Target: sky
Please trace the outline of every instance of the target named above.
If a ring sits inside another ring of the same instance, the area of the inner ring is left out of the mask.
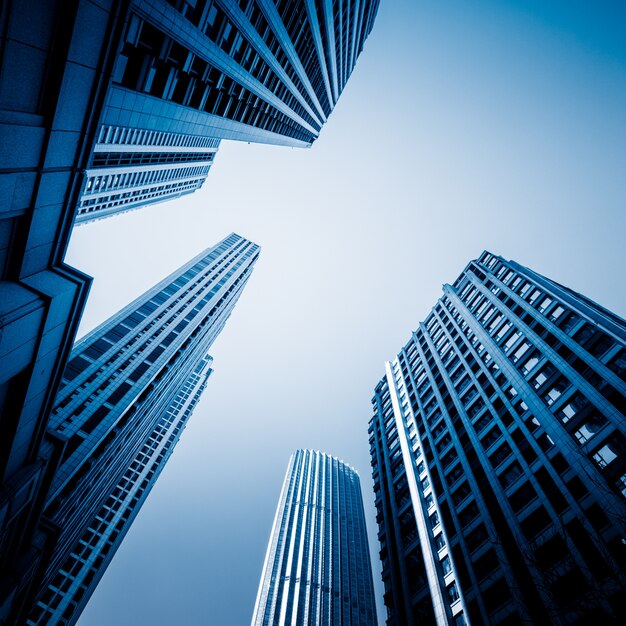
[[[231,318],[212,348],[215,372],[174,453],[79,621],[79,626],[240,626],[250,622],[276,505],[290,454],[299,447],[318,449],[346,460],[360,472],[372,554],[380,620],[384,624],[367,429],[374,387],[384,374],[384,361],[395,356],[441,295],[441,284],[453,282],[468,262],[486,249],[519,262],[590,297],[620,315],[626,316],[623,270],[626,257],[626,4],[620,1],[382,0],[376,24],[343,94],[311,150],[223,142],[204,187],[192,195],[75,229],[66,261],[95,277],[79,334],[84,334],[187,260],[234,231],[262,245],[261,257]]]

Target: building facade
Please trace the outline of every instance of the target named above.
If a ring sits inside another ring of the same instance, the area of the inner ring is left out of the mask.
[[[453,285],[444,285],[442,297],[394,360],[386,364],[386,374],[376,387],[369,430],[388,625],[499,624],[616,624],[625,622],[626,562],[626,322],[589,299],[512,261],[484,252],[479,259],[471,262]]]
[[[64,441],[63,452],[44,509],[43,523],[55,537],[54,549],[42,572],[34,610],[30,614],[27,624],[74,624],[168,458],[210,374],[208,350],[229,317],[249,277],[260,251],[257,245],[233,234],[187,263],[79,341],[72,352],[46,433],[50,441]]]
[[[219,146],[219,139],[209,137],[122,128],[105,125],[100,127],[91,159],[90,166],[86,171],[83,191],[77,208],[75,223],[77,225],[136,209],[146,205],[174,199],[195,191],[201,187],[205,180]]]
[[[77,225],[196,191],[204,182],[222,138],[297,147],[310,147],[339,98],[373,25],[379,0],[356,0],[337,4],[320,0],[191,0],[134,0],[128,4],[100,126],[76,219]]]
[[[323,453],[299,449],[290,459],[269,541],[251,626],[272,626],[282,624],[325,626],[340,624],[347,626],[373,626],[377,624],[370,558],[359,477],[355,470],[342,461]]]
[[[63,263],[83,180],[82,173],[87,167],[105,97],[112,52],[119,44],[115,2],[60,2],[53,0],[0,2],[0,623],[15,623],[9,616],[31,585],[39,564],[47,552],[50,538],[38,524],[47,491],[56,468],[57,456],[41,449],[48,417],[73,343],[90,284],[90,277]]]

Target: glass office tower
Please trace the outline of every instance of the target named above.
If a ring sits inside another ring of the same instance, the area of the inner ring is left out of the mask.
[[[43,572],[35,609],[31,612],[28,624],[74,624],[175,445],[210,373],[208,350],[229,317],[252,271],[260,250],[257,245],[233,233],[219,244],[201,253],[79,341],[72,352],[48,427],[47,438],[62,449],[60,467],[54,477],[44,511],[44,523],[54,530],[55,546]]]
[[[126,11],[98,136],[76,218],[78,224],[193,192],[205,181],[221,139],[304,147],[312,144],[340,96],[373,25],[379,0],[364,0],[335,4],[318,0],[299,1],[287,0],[133,0]]]
[[[251,626],[269,626],[283,624],[322,626],[337,624],[348,626],[375,626],[377,622],[370,559],[359,477],[356,471],[344,462],[323,453],[299,449],[290,459],[269,542]]]
[[[469,265],[453,285],[444,285],[442,297],[395,359],[386,364],[385,376],[378,384],[372,401],[374,410],[369,429],[388,625],[469,624],[555,624],[624,623],[626,582],[626,324],[624,320],[577,293],[516,263],[486,252]]]

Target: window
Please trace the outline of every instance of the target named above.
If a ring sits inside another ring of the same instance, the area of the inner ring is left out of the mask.
[[[613,442],[609,442],[597,451],[593,456],[593,458],[596,462],[600,468],[604,468],[615,460],[618,456],[618,452],[614,443]]]
[[[503,488],[506,488],[514,483],[523,473],[523,471],[520,465],[516,460],[510,465],[509,465],[499,477],[500,482]]]
[[[607,363],[607,367],[623,379],[626,378],[623,374],[626,370],[626,350],[622,349],[614,355]]]
[[[438,526],[440,522],[439,517],[437,511],[435,511],[429,516],[429,520],[432,528],[434,528]]]
[[[504,317],[500,314],[495,317],[495,318],[489,326],[489,328],[492,332]]]
[[[455,506],[457,506],[471,494],[471,490],[467,482],[463,482],[452,494],[452,500]]]
[[[508,498],[514,511],[517,513],[521,510],[537,497],[536,493],[530,483],[526,482],[515,492]]]
[[[106,418],[110,410],[105,407],[100,407],[95,411],[93,415],[86,420],[81,426],[81,430],[90,435],[96,427]]]
[[[63,375],[65,379],[69,381],[75,378],[85,369],[92,363],[80,356],[76,356],[68,362],[65,370]]]
[[[481,439],[482,446],[486,449],[488,448],[500,438],[501,434],[500,428],[496,425]]]
[[[567,423],[571,419],[588,404],[587,399],[577,392],[570,400],[569,403],[563,406],[558,413],[563,423]]]
[[[475,550],[486,542],[488,538],[486,527],[481,523],[474,529],[465,536],[466,542],[468,547],[471,552]]]
[[[452,486],[460,477],[464,476],[464,472],[462,467],[460,463],[455,465],[445,477],[447,482],[449,486]]]
[[[526,342],[523,342],[518,348],[514,354],[513,357],[513,361],[516,362],[527,353],[527,352],[530,348],[530,344]]]
[[[522,372],[526,375],[538,364],[539,360],[537,357],[531,357],[522,367]],[[535,386],[536,388],[545,382],[548,378],[541,374],[536,378],[537,383]]]
[[[89,357],[95,360],[99,359],[112,345],[107,339],[101,338],[83,350],[83,353]]]
[[[477,580],[483,580],[497,570],[498,570],[500,565],[498,557],[494,549],[490,547],[484,554],[474,561],[474,567],[473,567]]]
[[[539,311],[543,313],[550,305],[552,303],[552,299],[550,297],[546,297],[541,303],[539,307]]]
[[[552,321],[556,321],[564,312],[565,310],[562,306],[558,305],[553,309],[553,310],[549,316]]]
[[[510,323],[506,322],[501,328],[498,332],[496,336],[496,340],[499,341],[502,339],[511,327],[512,326]]]
[[[510,350],[519,338],[520,337],[520,333],[518,332],[514,332],[505,343],[504,346],[504,350],[506,351]]]
[[[508,443],[504,442],[502,445],[497,448],[495,452],[490,455],[489,459],[494,468],[495,468],[505,461],[512,453],[512,451]]]
[[[616,483],[617,489],[621,492],[622,496],[626,498],[626,474],[623,474],[618,480]]]
[[[446,544],[443,535],[443,533],[439,533],[435,538],[435,545],[437,550],[439,551],[444,548]]]
[[[114,390],[110,395],[106,401],[115,406],[124,396],[127,392],[127,391],[131,389],[131,385],[126,382],[122,382],[119,387]]]
[[[446,575],[451,572],[452,568],[451,563],[449,556],[445,556],[441,561],[441,563],[444,575]]]
[[[547,373],[544,371],[538,373],[533,382],[535,389],[537,389],[543,385],[547,381],[548,377]],[[531,365],[533,367],[537,364],[535,363]],[[525,373],[528,373],[528,369]],[[533,359],[528,362],[530,363]],[[526,365],[525,368],[526,370]]]
[[[569,381],[565,378],[561,376],[554,384],[548,392],[544,396],[544,400],[548,406],[551,406],[562,394],[570,385]]]

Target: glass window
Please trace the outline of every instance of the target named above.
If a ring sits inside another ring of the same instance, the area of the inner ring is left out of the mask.
[[[550,315],[550,319],[554,321],[558,319],[564,312],[565,310],[562,306],[558,305],[553,310]]]
[[[541,303],[539,307],[539,312],[543,312],[549,307],[552,302],[552,300],[550,297],[546,297]]]
[[[549,406],[555,402],[562,394],[562,393],[563,392],[556,387],[552,387],[548,392],[545,397],[545,400],[548,405]]]
[[[451,563],[449,556],[445,556],[441,561],[442,567],[444,574],[445,575],[451,572],[452,568]]]
[[[510,350],[515,343],[519,338],[520,337],[520,333],[518,332],[514,332],[509,338],[506,342],[504,346],[505,351],[506,351]]]
[[[439,533],[435,538],[435,544],[436,548],[438,551],[444,548],[446,544],[442,533]]]
[[[586,420],[574,434],[581,445],[593,437],[604,425],[604,420],[598,416]]]
[[[452,584],[447,587],[448,596],[451,603],[457,602],[456,601],[460,598],[457,587],[455,582],[452,583]]]
[[[502,321],[503,317],[501,314],[498,314],[489,326],[489,329],[492,330]]]
[[[513,360],[515,361],[519,360],[522,356],[524,356],[530,348],[530,344],[527,342],[523,342],[518,348],[514,354],[513,356]]]
[[[615,448],[616,446],[611,441],[597,451],[593,456],[593,458],[601,469],[605,467],[611,463],[618,457],[618,453]]]
[[[435,511],[429,516],[429,520],[432,528],[434,528],[439,525],[439,517],[437,511]]]
[[[532,357],[523,365],[522,370],[524,374],[527,374],[538,364],[539,360],[537,357]],[[540,373],[535,379],[535,388],[538,388],[547,378],[544,373]]]
[[[567,423],[571,419],[582,409],[589,403],[586,398],[577,392],[570,400],[569,403],[562,407],[559,412],[559,415],[563,423]]]
[[[548,378],[547,374],[543,371],[535,377],[533,382],[535,389],[537,389],[546,382]],[[536,365],[535,361],[529,369],[528,364],[534,359],[530,359],[528,363],[527,363],[525,367],[526,373]]]
[[[501,340],[511,327],[511,324],[507,322],[502,327],[498,332],[496,336],[497,341]]]

